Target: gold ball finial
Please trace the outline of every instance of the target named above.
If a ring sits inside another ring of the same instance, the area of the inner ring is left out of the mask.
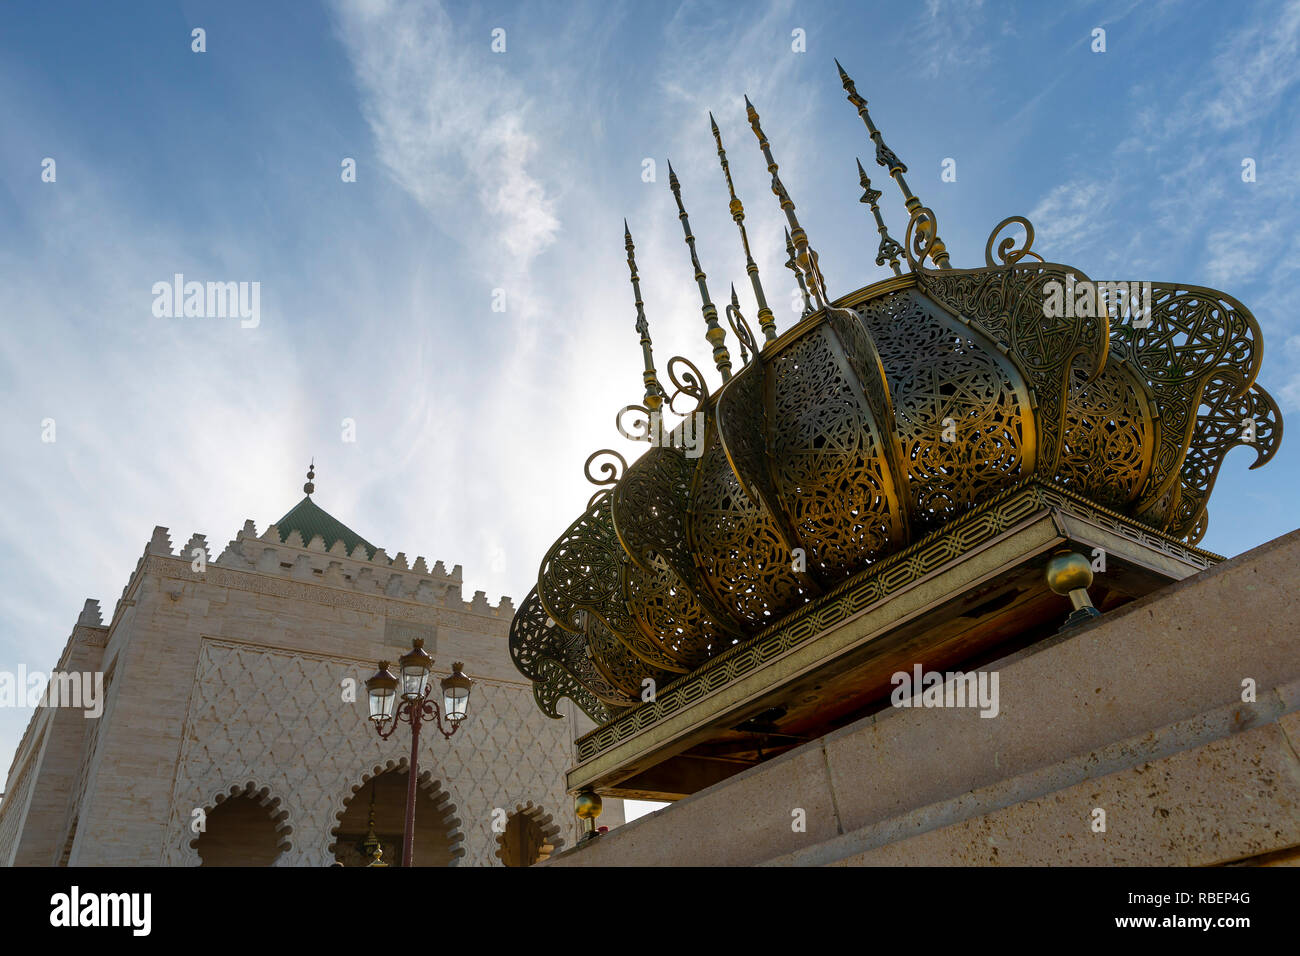
[[[1067,595],[1074,591],[1087,588],[1093,583],[1093,573],[1090,563],[1085,556],[1077,552],[1063,550],[1055,554],[1049,561],[1046,568],[1046,578],[1050,588],[1059,595]]]
[[[579,792],[575,798],[575,812],[580,819],[593,821],[600,816],[603,810],[603,801],[599,794],[590,790]]]
[[[313,457],[307,475],[307,481],[304,486],[304,491],[307,495],[311,495],[315,491],[314,481],[314,459]]]

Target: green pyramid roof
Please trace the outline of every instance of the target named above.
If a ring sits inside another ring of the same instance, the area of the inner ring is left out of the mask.
[[[286,541],[290,533],[296,530],[301,534],[304,544],[308,544],[317,534],[321,535],[328,550],[334,543],[341,540],[350,554],[358,544],[364,547],[368,558],[373,558],[377,548],[314,503],[309,496],[305,497],[276,523],[281,542]]]

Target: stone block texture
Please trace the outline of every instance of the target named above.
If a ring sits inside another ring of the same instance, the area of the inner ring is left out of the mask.
[[[499,865],[494,810],[532,804],[555,817],[559,848],[573,845],[579,832],[563,777],[573,755],[573,719],[550,720],[536,708],[530,686],[508,659],[507,634],[514,609],[508,598],[493,607],[480,592],[470,603],[461,599],[461,569],[377,553],[305,541],[294,531],[283,543],[274,526],[258,537],[250,521],[214,562],[198,534],[174,555],[166,529],[156,529],[107,625],[87,605],[55,669],[102,672],[107,701],[98,720],[65,708],[37,708],[15,757],[0,808],[0,865],[197,865],[192,822],[230,794],[250,793],[274,815],[282,848],[275,865],[330,866],[339,813],[372,775],[406,766],[411,741],[406,725],[382,742],[368,720],[364,682],[380,659],[396,661],[416,635],[424,637],[440,677],[459,659],[476,682],[467,721],[450,741],[428,726],[420,739],[422,783],[455,826],[454,843],[458,865]]]

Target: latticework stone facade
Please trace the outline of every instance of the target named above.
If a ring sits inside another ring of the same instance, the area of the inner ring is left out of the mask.
[[[541,808],[558,823],[557,846],[573,845],[579,833],[562,776],[573,754],[575,713],[554,721],[536,710],[531,687],[510,664],[506,638],[514,607],[508,598],[491,607],[482,591],[462,601],[460,566],[451,571],[364,548],[271,527],[259,536],[250,521],[213,563],[201,534],[175,554],[165,529],[157,529],[106,626],[94,601],[88,603],[55,669],[103,673],[105,706],[98,720],[66,707],[37,709],[10,768],[0,819],[0,865],[198,865],[197,826],[230,797],[251,796],[274,824],[258,829],[274,841],[275,865],[326,865],[357,854],[334,849],[340,818],[370,779],[389,770],[405,774],[411,739],[406,727],[383,742],[368,723],[364,681],[379,659],[395,660],[421,636],[441,677],[456,659],[476,681],[467,720],[450,741],[427,728],[420,741],[420,787],[437,808],[436,819],[416,823],[441,828],[455,864],[496,865],[502,822],[524,804]]]

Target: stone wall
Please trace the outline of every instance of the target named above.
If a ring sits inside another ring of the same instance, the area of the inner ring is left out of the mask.
[[[476,681],[468,718],[450,742],[429,727],[421,737],[421,771],[454,808],[462,865],[495,865],[494,811],[532,802],[555,816],[564,846],[572,845],[578,831],[562,776],[572,757],[572,720],[551,720],[536,710],[530,686],[510,662],[506,637],[514,609],[508,598],[493,607],[480,591],[468,602],[461,600],[461,569],[388,555],[325,549],[319,537],[304,544],[294,532],[283,545],[274,526],[258,537],[250,521],[214,562],[200,534],[174,554],[166,529],[157,528],[98,643],[96,658],[67,663],[105,671],[107,704],[102,719],[89,722],[77,714],[38,709],[11,770],[9,795],[0,809],[0,864],[144,865],[198,863],[189,827],[196,809],[212,809],[219,793],[250,792],[275,804],[287,848],[278,865],[329,865],[332,830],[347,802],[370,775],[406,763],[411,736],[405,726],[383,743],[368,722],[364,683],[379,659],[395,660],[421,635],[440,675],[458,660]],[[63,725],[75,718],[90,727],[75,737]],[[354,699],[344,700],[348,678]]]
[[[8,796],[0,812],[0,866],[54,865],[63,859],[73,827],[94,740],[102,722],[97,718],[87,718],[79,708],[37,708],[16,752],[7,787]],[[108,629],[102,626],[97,602],[88,601],[53,670],[61,672],[95,672],[100,670]]]

